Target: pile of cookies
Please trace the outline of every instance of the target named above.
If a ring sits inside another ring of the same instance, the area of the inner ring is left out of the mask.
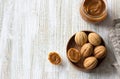
[[[83,31],[76,33],[74,39],[75,42],[78,48],[74,48],[74,47],[69,49],[67,52],[67,55],[69,59],[72,63],[77,63],[82,62],[83,67],[88,70],[93,69],[96,67],[99,62],[99,60],[103,59],[106,55],[106,48],[102,43],[102,39],[97,33],[91,32],[89,34]]]

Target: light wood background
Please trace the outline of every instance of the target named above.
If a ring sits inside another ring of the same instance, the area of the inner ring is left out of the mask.
[[[106,20],[98,24],[91,24],[86,22],[80,17],[79,10],[80,4],[82,0],[0,0],[0,79],[120,79],[119,75],[117,73],[115,68],[111,66],[114,61],[115,61],[114,56],[112,50],[112,48],[110,48],[110,44],[108,36],[112,23],[112,20],[120,17],[120,0],[107,0],[108,6],[108,16]],[[91,30],[96,32],[102,36],[106,43],[106,44],[108,51],[108,56],[100,66],[100,67],[94,70],[93,72],[89,73],[82,72],[74,68],[68,61],[66,57],[66,45],[69,38],[75,33],[82,30]],[[55,66],[50,63],[49,62],[47,58],[50,51],[55,51],[59,52],[59,53],[63,60],[62,59],[62,64],[58,66]]]

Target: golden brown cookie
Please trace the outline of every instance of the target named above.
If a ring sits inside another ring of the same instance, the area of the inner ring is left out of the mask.
[[[85,59],[83,64],[86,70],[87,68],[87,70],[95,68],[97,66],[98,60],[94,57],[89,57]]]
[[[80,52],[83,57],[87,57],[91,55],[93,52],[93,46],[89,43],[84,44],[81,48],[81,51]]]
[[[88,39],[91,44],[95,46],[96,46],[100,45],[102,41],[101,42],[101,37],[96,33],[91,33],[88,35]]]
[[[75,38],[74,38],[77,45],[81,46],[85,44],[87,41],[87,34],[84,32],[78,32],[75,34]]]
[[[69,60],[75,63],[79,61],[80,59],[80,53],[77,49],[73,48],[70,48],[68,51],[68,56]]]
[[[54,52],[50,52],[48,58],[48,59],[52,64],[57,65],[61,63],[61,58],[58,53]]]
[[[95,46],[94,52],[94,56],[99,59],[104,58],[106,54],[106,47],[101,45],[96,47]]]

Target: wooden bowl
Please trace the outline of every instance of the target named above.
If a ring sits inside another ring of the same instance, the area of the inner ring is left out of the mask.
[[[69,40],[67,44],[67,48],[66,48],[66,55],[67,55],[67,57],[70,62],[76,68],[82,71],[87,71],[87,72],[92,70],[88,70],[83,67],[83,64],[82,64],[84,60],[84,59],[82,59],[78,63],[74,63],[69,60],[67,52],[68,53],[68,51],[70,48],[75,48],[78,49],[80,51],[80,47],[79,46],[77,46],[77,44],[75,42],[74,38],[75,38],[75,34]],[[94,69],[100,65],[106,56],[103,59],[98,59],[98,63],[97,66]],[[87,34],[87,37],[89,33],[96,33],[92,31],[82,31],[85,32]],[[100,45],[102,45],[105,46],[105,43],[101,36],[102,42]],[[91,55],[92,56],[92,55]],[[92,69],[93,70],[93,69]]]

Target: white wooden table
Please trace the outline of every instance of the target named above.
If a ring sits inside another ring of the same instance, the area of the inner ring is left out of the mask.
[[[0,0],[0,79],[120,79],[120,78],[116,71],[114,67],[110,66],[115,60],[110,47],[110,43],[108,40],[108,34],[110,27],[111,29],[112,20],[120,17],[120,0],[107,0],[108,6],[108,17],[105,21],[100,23],[101,24],[91,24],[86,22],[80,17],[79,10],[80,4],[82,0]],[[107,47],[108,51],[108,55],[104,62],[100,65],[100,67],[93,71],[94,72],[88,73],[82,72],[74,68],[71,65],[68,61],[66,57],[66,45],[69,38],[76,32],[80,31],[83,30],[91,30],[96,32],[100,34],[105,40]],[[55,66],[50,63],[49,62],[47,58],[50,51],[58,51],[61,56],[63,60],[61,64],[63,65]]]

